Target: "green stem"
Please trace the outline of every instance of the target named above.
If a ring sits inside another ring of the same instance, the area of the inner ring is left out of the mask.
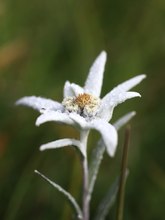
[[[125,138],[123,152],[121,167],[121,174],[120,178],[118,194],[117,207],[117,211],[116,220],[122,220],[123,218],[123,213],[124,201],[125,187],[127,168],[128,153],[128,149],[130,137],[130,126],[127,126],[125,133]]]

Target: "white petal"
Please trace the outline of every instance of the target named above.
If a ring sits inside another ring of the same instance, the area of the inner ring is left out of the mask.
[[[102,103],[100,109],[102,119],[103,118],[108,121],[111,119],[114,107],[128,99],[136,97],[140,97],[140,94],[135,92],[126,92],[129,90],[133,87],[140,83],[146,76],[147,75],[139,75],[137,76],[132,78],[119,85],[116,87],[111,91],[102,99]]]
[[[104,97],[102,100],[103,109],[106,105],[106,109],[109,105],[109,107],[113,108],[118,105],[118,104],[123,102],[128,99],[135,97],[140,97],[140,94],[135,92],[126,92],[129,90],[133,87],[140,83],[146,76],[147,75],[138,75],[140,76],[132,77],[134,78],[128,80],[123,83],[122,83],[116,87],[105,96]]]
[[[84,88],[85,92],[93,95],[97,97],[99,97],[101,92],[102,85],[103,79],[104,70],[107,56],[105,51],[102,51],[98,57],[97,57],[92,66],[90,69]]]
[[[79,96],[77,95],[82,94],[84,93],[84,89],[78,85],[74,83],[71,83],[68,81],[67,80],[64,86],[64,98],[66,97]]]
[[[64,87],[64,92],[63,90],[64,95],[63,93],[64,98],[69,97],[71,97],[75,95],[71,87],[71,83],[68,81],[66,81]]]
[[[119,104],[129,99],[136,97],[141,97],[141,95],[139,93],[135,92],[128,92],[117,90],[112,90],[112,92],[108,93],[102,100],[101,106],[100,109],[100,114],[102,118],[108,121],[111,119],[113,112],[114,107],[115,107]]]
[[[83,153],[86,153],[82,151],[83,147],[80,141],[74,139],[70,139],[66,138],[64,139],[62,139],[51,142],[48,143],[40,146],[40,150],[42,151],[50,149],[54,149],[61,148],[66,146],[70,146],[72,145],[76,147],[77,147],[78,151],[79,149],[80,151],[83,155],[84,156],[86,155]]]
[[[75,96],[79,96],[77,95],[82,94],[84,93],[84,89],[80,86],[74,83],[71,83],[71,87],[73,91]]]
[[[137,92],[133,92],[129,91],[131,92],[126,92],[126,94],[122,96],[124,97],[120,99],[122,100],[119,100],[119,104],[127,100],[128,99],[130,99],[136,97],[141,97],[141,95]]]
[[[118,137],[116,129],[112,125],[105,121],[100,119],[96,120],[95,120],[88,124],[88,128],[91,128],[96,130],[100,132],[104,143],[106,147],[108,154],[113,157],[115,153],[118,141]]]
[[[67,113],[64,113],[52,111],[49,111],[45,112],[46,113],[40,115],[37,119],[36,121],[36,125],[38,126],[46,122],[53,121],[60,123],[68,124],[70,125],[74,125],[74,123],[69,117]]]
[[[74,124],[76,124],[78,128],[79,127],[81,129],[86,129],[88,123],[86,122],[85,118],[82,117],[78,114],[74,113],[70,113],[69,116],[69,118],[73,120]]]
[[[128,91],[132,88],[139,84],[142,80],[146,78],[146,75],[144,74],[140,75],[139,75],[132,78],[120,84],[115,88],[111,91],[113,91],[113,90]]]
[[[16,102],[16,105],[24,105],[30,107],[31,107],[36,110],[41,111],[42,109],[49,110],[62,110],[63,108],[62,104],[58,103],[60,102],[53,101],[53,100],[40,97],[32,96],[27,96],[29,97],[24,97],[20,99]]]
[[[116,129],[117,130],[118,130],[129,122],[136,114],[136,113],[137,112],[134,111],[130,112],[122,117],[116,121],[113,125]]]

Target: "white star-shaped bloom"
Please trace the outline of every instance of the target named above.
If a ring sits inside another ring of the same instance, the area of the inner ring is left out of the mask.
[[[114,156],[118,140],[117,132],[114,126],[109,123],[113,113],[114,108],[119,104],[129,99],[136,97],[140,97],[140,94],[136,92],[130,92],[129,90],[141,82],[146,76],[144,75],[139,75],[124,82],[116,87],[101,99],[100,96],[102,86],[105,63],[106,63],[106,52],[102,51],[96,59],[91,67],[87,78],[84,87],[82,87],[74,83],[67,81],[64,86],[64,98],[62,103],[57,102],[52,100],[34,96],[24,97],[18,100],[15,104],[21,105],[25,105],[37,110],[42,114],[37,118],[36,123],[37,126],[44,123],[49,121],[53,121],[66,124],[71,125],[77,128],[81,131],[89,131],[90,129],[94,129],[100,132],[103,141],[106,147],[107,151],[110,156]],[[73,145],[79,148],[84,155],[86,155],[85,149],[82,149],[82,145],[81,141],[73,139],[69,139],[65,138],[67,139],[58,140],[41,146],[41,150],[60,147],[64,146]]]

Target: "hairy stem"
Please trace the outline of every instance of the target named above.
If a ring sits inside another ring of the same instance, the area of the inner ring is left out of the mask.
[[[89,206],[88,191],[88,167],[87,158],[84,158],[83,163],[83,220],[88,220],[89,218]]]
[[[88,171],[88,163],[87,156],[82,158],[82,162],[83,178],[83,199],[82,204],[83,208],[82,206],[83,216],[83,220],[89,220],[89,191],[88,193],[89,189],[87,188],[89,188]],[[85,130],[86,131],[82,131],[80,135],[80,140],[83,145],[85,151],[83,152],[86,152],[87,145],[87,141],[89,132]]]

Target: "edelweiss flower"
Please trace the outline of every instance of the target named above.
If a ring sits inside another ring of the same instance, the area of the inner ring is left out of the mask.
[[[59,123],[69,124],[79,129],[81,134],[85,131],[87,132],[91,129],[95,129],[101,134],[103,141],[110,156],[114,156],[117,144],[117,132],[114,126],[109,123],[113,113],[114,108],[119,104],[129,99],[136,97],[140,97],[140,94],[136,92],[129,92],[130,89],[140,83],[146,76],[144,75],[139,75],[121,84],[116,87],[105,96],[101,100],[100,95],[102,86],[105,63],[106,63],[106,52],[103,51],[97,58],[90,69],[87,79],[83,88],[78,85],[67,81],[64,86],[64,98],[62,103],[57,102],[52,100],[39,97],[32,96],[28,97],[24,97],[18,100],[15,104],[21,105],[25,105],[33,108],[40,111],[41,115],[37,118],[36,123],[37,126],[46,122],[51,121],[55,121]],[[83,144],[81,140],[80,141],[73,139],[62,139],[41,146],[41,150],[61,147],[69,145],[73,145],[79,148],[82,153],[86,156],[86,149],[83,149]]]

